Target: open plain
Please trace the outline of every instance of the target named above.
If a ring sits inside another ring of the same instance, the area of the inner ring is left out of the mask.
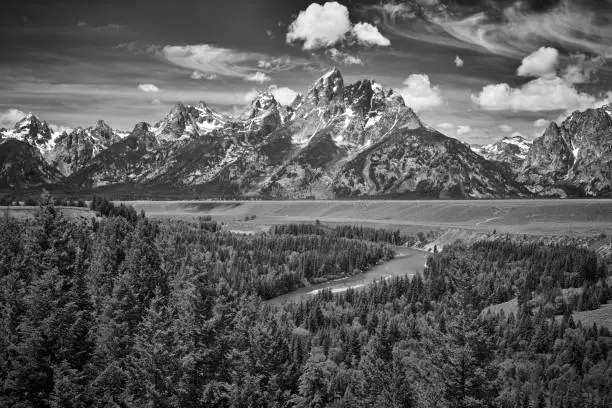
[[[239,230],[254,231],[266,225],[294,222],[311,222],[317,220],[328,223],[357,224],[388,228],[415,229],[434,229],[445,230],[451,228],[484,232],[542,235],[561,235],[576,236],[608,234],[612,231],[612,199],[558,200],[554,199],[542,200],[518,200],[389,200],[319,201],[315,200],[301,201],[127,201],[138,210],[145,210],[148,216],[155,218],[179,218],[188,219],[199,216],[211,216],[217,220],[225,222]],[[254,219],[245,222],[246,216]]]

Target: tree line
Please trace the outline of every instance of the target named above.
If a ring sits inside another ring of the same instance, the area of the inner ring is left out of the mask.
[[[318,220],[314,223],[294,224],[284,224],[276,225],[271,228],[271,232],[275,234],[306,235],[311,235],[332,236],[363,240],[374,242],[383,242],[393,245],[404,246],[411,246],[420,240],[425,240],[424,235],[423,238],[410,235],[398,229],[394,230],[366,227],[354,225],[324,226]]]

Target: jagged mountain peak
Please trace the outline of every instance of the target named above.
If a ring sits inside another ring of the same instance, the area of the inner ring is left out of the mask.
[[[136,133],[143,132],[147,132],[149,131],[151,126],[149,123],[145,122],[138,122],[134,127],[134,128],[131,133],[133,134]]]
[[[527,155],[532,145],[532,141],[528,140],[521,135],[517,133],[516,134],[504,136],[499,140],[491,144],[486,145],[473,149],[477,153],[489,160],[510,164],[514,168],[519,167]]]
[[[53,147],[53,133],[47,122],[42,120],[33,113],[30,112],[14,124],[13,129],[4,130],[1,136],[4,138],[10,138],[22,141],[38,148],[42,152]]]
[[[344,89],[344,81],[341,72],[335,67],[334,67],[316,80],[312,87],[308,91],[304,99],[308,102],[317,105],[320,103],[328,103],[332,100],[342,98]]]
[[[251,116],[251,112],[256,111],[268,110],[279,107],[279,104],[272,93],[267,91],[259,91],[255,97],[251,101],[248,110],[247,108],[248,115],[246,116]]]
[[[612,118],[607,111],[606,107],[591,109],[587,109],[583,111],[575,111],[566,119],[562,123],[562,127],[568,132],[573,134],[577,133],[590,134],[604,131],[612,127]]]
[[[192,137],[212,132],[214,130],[222,128],[226,122],[222,115],[214,113],[204,102],[201,101],[195,106],[186,105],[181,102],[177,102],[164,119],[157,123],[151,130],[160,140],[165,142],[179,139]]]

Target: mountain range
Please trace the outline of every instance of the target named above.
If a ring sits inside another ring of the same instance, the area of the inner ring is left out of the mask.
[[[560,123],[551,122],[543,135],[532,142],[518,136],[505,137],[494,144],[473,148],[424,124],[397,92],[369,79],[346,85],[340,71],[334,68],[322,76],[302,95],[298,95],[289,106],[283,106],[268,92],[261,92],[241,115],[231,116],[216,112],[202,102],[192,107],[178,102],[165,118],[155,124],[137,123],[131,132],[117,132],[101,120],[90,127],[57,132],[35,115],[29,113],[11,129],[0,129],[0,189],[11,190],[41,187],[87,191],[103,188],[132,188],[197,192],[201,196],[285,198],[399,197],[466,198],[609,196],[612,191],[612,106],[576,112]]]

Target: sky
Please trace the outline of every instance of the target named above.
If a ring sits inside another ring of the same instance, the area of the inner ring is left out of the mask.
[[[612,101],[612,0],[441,0],[312,2],[292,0],[185,0],[163,1],[3,0],[0,29],[0,127],[11,127],[24,112],[33,112],[57,128],[87,126],[102,118],[115,129],[130,130],[139,121],[154,123],[163,118],[177,101],[192,104],[203,101],[218,111],[237,115],[258,91],[270,90],[281,103],[289,104],[296,93],[304,93],[318,77],[335,65],[341,70],[346,84],[368,77],[400,92],[425,123],[448,135],[470,143],[485,144],[516,133],[531,139],[540,135],[550,120],[561,120],[574,110],[601,106]]]

